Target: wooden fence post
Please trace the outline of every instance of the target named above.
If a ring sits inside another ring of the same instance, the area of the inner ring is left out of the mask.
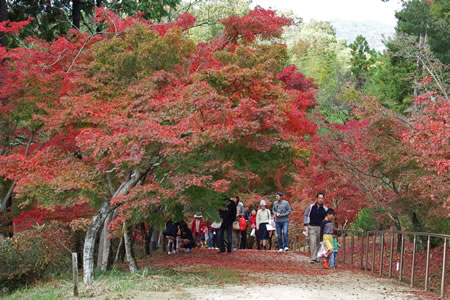
[[[78,285],[78,268],[77,253],[75,252],[73,253],[72,254],[72,258],[73,276],[74,288],[73,292],[73,296],[77,297],[79,296]]]

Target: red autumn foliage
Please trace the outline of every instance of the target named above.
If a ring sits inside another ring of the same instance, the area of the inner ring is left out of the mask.
[[[36,208],[23,212],[18,216],[12,219],[14,225],[15,232],[19,232],[32,229],[32,226],[41,225],[46,224],[52,222],[59,222],[57,223],[68,225],[74,220],[81,218],[89,218],[94,215],[95,211],[86,204],[78,204],[68,207],[55,206],[53,209],[40,208],[36,207]]]
[[[450,128],[450,103],[446,102],[443,98],[439,98],[433,101],[430,99],[434,96],[430,93],[422,95],[418,96],[415,100],[418,105],[424,106],[420,116],[413,124],[413,130],[405,131],[403,135],[404,140],[410,144],[420,155],[417,159],[426,169],[435,171],[439,175],[450,172],[450,155],[448,149],[450,142],[450,138],[449,134]]]
[[[23,222],[25,227],[33,223],[59,219],[59,204],[68,208],[67,216],[78,217],[71,207],[93,201],[88,197],[105,199],[108,205],[121,206],[117,224],[130,218],[136,210],[145,215],[160,206],[163,201],[175,198],[184,205],[190,202],[183,194],[193,186],[225,194],[233,184],[244,183],[249,191],[261,178],[249,170],[234,170],[232,160],[213,158],[198,169],[183,170],[177,163],[186,157],[194,157],[209,148],[219,153],[225,145],[236,144],[253,151],[265,152],[280,142],[291,148],[306,135],[314,135],[317,126],[307,118],[306,110],[315,103],[312,82],[290,67],[277,77],[281,66],[287,65],[282,56],[267,63],[264,59],[253,65],[244,65],[238,51],[245,51],[252,56],[269,50],[286,51],[279,45],[266,45],[264,50],[255,44],[239,45],[262,39],[269,39],[281,36],[282,28],[292,23],[288,18],[275,16],[275,12],[258,8],[245,17],[233,17],[223,21],[225,29],[223,36],[208,43],[193,44],[182,32],[195,24],[195,18],[186,14],[169,24],[158,24],[145,20],[139,15],[123,19],[108,10],[96,9],[96,21],[108,24],[103,34],[90,36],[74,30],[50,43],[35,39],[26,40],[34,47],[9,49],[1,56],[8,59],[1,67],[4,88],[0,92],[2,111],[12,115],[25,105],[30,112],[29,120],[33,126],[24,126],[13,132],[14,136],[30,136],[30,144],[14,147],[0,158],[0,175],[14,182],[16,205],[21,201],[38,205],[34,210],[17,218],[15,224]],[[125,192],[110,199],[110,189],[119,189],[137,171],[146,172],[143,180]],[[215,58],[218,52],[234,59],[233,64]],[[41,208],[44,197],[46,206],[55,206],[57,213]],[[104,181],[106,176],[112,176],[111,186]],[[57,195],[64,195],[65,200],[58,199]],[[161,174],[162,170],[168,170],[168,174]]]
[[[240,17],[236,16],[232,16],[222,20],[220,22],[225,26],[224,33],[225,40],[230,41],[234,43],[240,39],[247,43],[253,42],[257,38],[267,39],[280,37],[283,31],[283,27],[288,26],[292,24],[292,20],[285,17],[277,17],[274,11],[265,9],[257,5],[247,16]]]
[[[18,22],[14,22],[6,21],[0,22],[0,32],[2,32],[6,34],[9,33],[18,34],[20,30],[26,26],[32,21],[35,19],[31,17],[30,16],[27,20]]]
[[[296,90],[303,92],[306,92],[312,89],[317,89],[318,85],[314,83],[311,78],[306,78],[302,73],[298,72],[295,65],[292,65],[285,68],[281,73],[277,75],[277,79],[280,80],[286,84],[286,88]]]
[[[290,193],[306,204],[312,202],[317,191],[326,191],[325,204],[338,209],[337,217],[340,224],[354,219],[361,208],[367,206],[381,209],[384,215],[389,217],[389,224],[394,224],[398,227],[398,216],[408,216],[413,224],[413,230],[422,231],[424,226],[429,226],[429,215],[446,216],[450,206],[448,195],[449,188],[446,164],[449,160],[447,148],[448,138],[445,133],[448,132],[448,105],[442,100],[438,100],[434,103],[427,102],[428,97],[421,96],[416,100],[427,105],[413,126],[409,126],[393,112],[381,106],[376,99],[366,97],[354,105],[352,114],[360,120],[351,120],[342,125],[322,125],[329,133],[313,137],[307,145],[309,157],[306,162],[300,159],[297,165],[299,169],[295,184],[291,186]]]

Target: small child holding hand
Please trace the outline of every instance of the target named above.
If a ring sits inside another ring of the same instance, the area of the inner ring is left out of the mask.
[[[326,211],[326,216],[322,222],[320,228],[320,243],[324,246],[327,251],[326,255],[322,259],[322,263],[325,269],[329,269],[330,267],[328,263],[329,260],[334,251],[333,244],[333,239],[332,235],[334,230],[334,223],[335,211],[331,208]]]
[[[340,245],[337,239],[337,230],[334,230],[333,233],[333,253],[331,254],[330,261],[330,268],[335,269],[336,267],[336,263],[338,250],[340,246]]]

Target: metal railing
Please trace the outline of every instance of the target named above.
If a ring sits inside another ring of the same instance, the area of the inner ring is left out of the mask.
[[[446,266],[448,241],[450,241],[450,235],[418,232],[392,231],[363,231],[344,229],[337,229],[340,235],[339,240],[341,246],[338,257],[338,262],[354,265],[358,264],[361,269],[370,271],[374,273],[378,267],[378,274],[382,276],[393,277],[393,273],[394,256],[397,256],[396,270],[400,281],[404,281],[408,280],[411,287],[418,286],[414,279],[417,277],[417,255],[421,256],[425,255],[425,266],[424,283],[423,287],[425,291],[430,291],[430,252],[432,249],[432,242],[437,245],[442,245],[442,252],[436,248],[432,251],[440,251],[434,255],[442,253],[440,281],[440,297],[446,296]],[[302,233],[302,229],[296,228],[291,231],[290,247],[295,251],[309,252],[309,246],[306,238]],[[407,247],[411,253],[409,270],[404,266]],[[405,279],[405,273],[410,270],[409,279]],[[385,257],[389,251],[389,257],[386,265],[385,263]],[[379,261],[376,266],[376,257]],[[432,268],[436,270],[436,264]],[[350,241],[350,245],[346,244]],[[387,245],[389,249],[385,249]]]

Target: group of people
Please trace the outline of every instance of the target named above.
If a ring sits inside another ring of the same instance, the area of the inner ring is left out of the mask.
[[[226,203],[226,208],[218,211],[222,222],[214,222],[204,221],[201,213],[195,214],[190,229],[184,220],[178,223],[167,222],[164,234],[168,241],[168,253],[171,254],[180,249],[190,253],[194,247],[207,247],[211,249],[219,249],[218,253],[230,253],[234,250],[247,248],[247,240],[248,228],[250,228],[250,238],[248,244],[248,248],[252,249],[256,238],[257,244],[257,249],[265,250],[270,248],[273,231],[276,231],[278,252],[284,252],[289,251],[289,217],[291,210],[289,202],[283,198],[283,193],[279,192],[275,194],[276,199],[270,211],[267,207],[266,200],[260,199],[259,210],[253,209],[249,215],[239,197],[227,198]],[[323,205],[325,194],[321,192],[316,195],[316,202],[308,206],[304,215],[304,234],[308,237],[311,255],[311,263],[322,263],[325,268],[335,268],[338,248],[337,233],[334,229],[334,221],[335,211]]]
[[[231,253],[233,249],[245,249],[247,238],[247,228],[249,224],[251,229],[249,247],[253,248],[254,239],[257,238],[257,249],[267,250],[267,242],[270,238],[274,228],[277,234],[277,246],[280,252],[289,251],[288,231],[289,219],[291,212],[291,208],[288,201],[284,200],[282,191],[276,194],[276,200],[271,211],[265,207],[267,206],[265,199],[261,199],[258,211],[253,209],[249,218],[247,211],[245,211],[244,206],[238,197],[228,199],[227,209],[219,211],[222,221],[218,234],[218,243],[219,253]],[[272,221],[272,213],[274,217],[273,221],[275,229],[271,223]],[[225,243],[225,232],[227,237],[227,243]],[[239,234],[233,232],[241,232]]]

